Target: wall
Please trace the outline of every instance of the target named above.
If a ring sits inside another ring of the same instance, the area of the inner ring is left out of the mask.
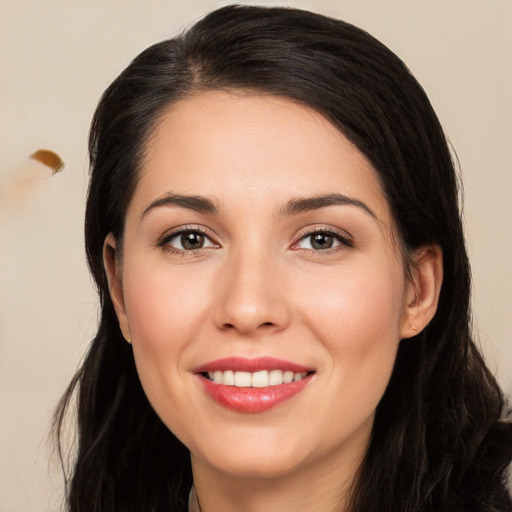
[[[134,55],[149,44],[169,36],[221,2],[203,0],[145,1],[0,0],[0,411],[0,512],[58,511],[62,490],[59,469],[50,459],[47,437],[52,411],[86,349],[96,323],[96,297],[88,275],[83,254],[82,224],[87,178],[86,141],[89,121],[101,92]],[[491,367],[496,368],[503,386],[512,392],[512,294],[512,273],[509,261],[512,253],[511,165],[512,159],[512,68],[510,64],[512,40],[512,2],[508,0],[379,0],[369,1],[320,0],[293,2],[295,6],[311,8],[360,25],[397,51],[425,87],[460,158],[465,184],[465,216],[475,281],[474,309],[481,341]],[[27,156],[40,147],[57,151],[65,161],[66,169],[55,176],[28,161]]]

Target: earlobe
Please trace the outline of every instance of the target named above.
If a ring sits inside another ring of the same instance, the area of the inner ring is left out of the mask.
[[[121,331],[125,339],[131,343],[131,336],[125,306],[124,300],[120,266],[118,256],[117,247],[117,243],[113,235],[110,232],[105,239],[103,249],[103,262],[108,281],[110,296],[115,309]]]
[[[441,248],[437,245],[433,245],[420,248],[414,253],[411,267],[409,283],[407,285],[407,289],[404,319],[402,323],[401,335],[401,339],[413,337],[423,330],[433,318],[437,309],[443,278],[443,260]]]

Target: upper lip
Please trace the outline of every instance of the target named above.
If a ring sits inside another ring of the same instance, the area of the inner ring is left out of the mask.
[[[313,371],[312,368],[286,360],[266,356],[264,357],[251,358],[239,357],[232,357],[224,358],[209,362],[194,369],[194,373],[200,373],[231,370],[234,371],[243,371],[252,373],[265,370],[273,370],[292,371],[295,373],[300,373]]]

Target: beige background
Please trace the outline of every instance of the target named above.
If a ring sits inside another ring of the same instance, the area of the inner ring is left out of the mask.
[[[60,474],[54,464],[49,462],[47,436],[52,411],[83,354],[96,325],[96,298],[87,272],[82,246],[82,222],[87,179],[86,141],[89,121],[101,92],[135,55],[148,45],[175,33],[205,12],[225,2],[201,0],[132,1],[0,0],[0,463],[0,512],[57,511],[61,498]],[[465,216],[475,281],[474,309],[485,354],[507,391],[512,391],[512,274],[510,261],[512,253],[512,100],[512,0],[381,0],[367,1],[322,0],[283,2],[343,18],[370,31],[398,53],[425,87],[461,160],[465,185]],[[29,165],[27,156],[40,147],[57,151],[67,163],[64,172],[51,178],[44,169]]]

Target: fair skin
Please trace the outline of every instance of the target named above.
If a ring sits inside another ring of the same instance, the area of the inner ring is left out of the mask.
[[[364,156],[325,118],[308,108],[271,96],[217,91],[198,94],[173,104],[157,125],[150,141],[137,186],[127,211],[121,259],[115,238],[108,236],[105,243],[105,266],[109,277],[110,289],[122,332],[132,343],[137,369],[147,397],[164,423],[190,450],[195,484],[203,512],[331,511],[343,509],[348,489],[367,448],[376,408],[390,378],[399,341],[420,332],[435,313],[442,277],[441,251],[436,247],[426,247],[412,255],[416,262],[408,278],[394,232],[394,222],[374,171]],[[299,390],[274,405],[255,410],[227,406],[207,390],[217,386],[200,367],[233,356],[250,362],[264,355],[308,370]]]

